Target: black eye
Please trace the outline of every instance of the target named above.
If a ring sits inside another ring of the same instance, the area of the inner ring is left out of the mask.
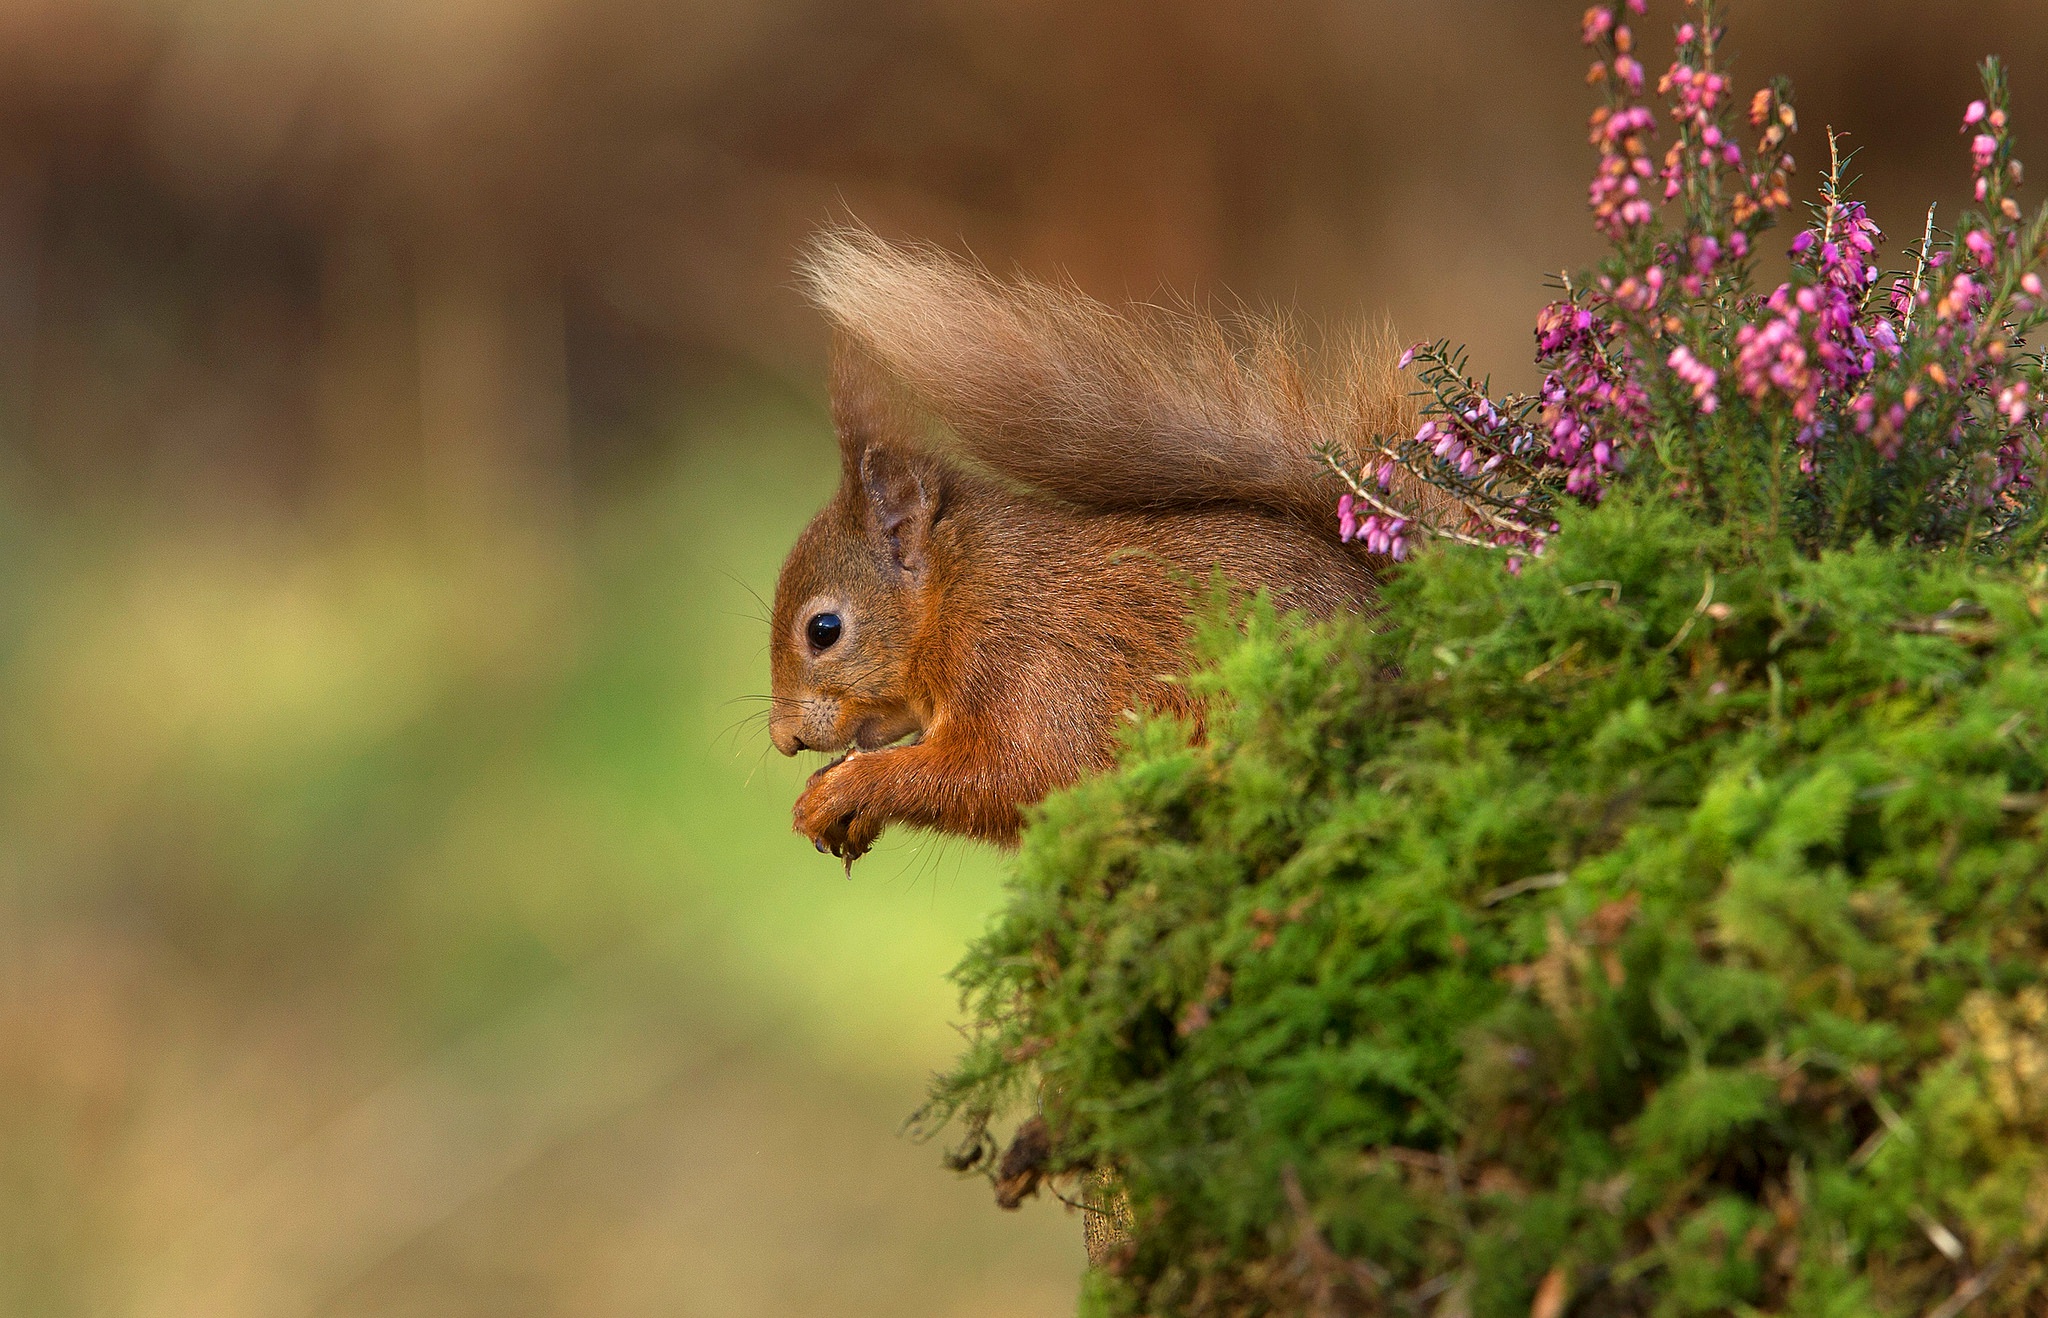
[[[816,650],[827,650],[838,641],[843,629],[842,619],[835,613],[825,612],[812,616],[807,623],[806,632],[809,643]]]

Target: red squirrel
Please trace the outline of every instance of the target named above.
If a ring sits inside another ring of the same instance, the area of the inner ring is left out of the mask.
[[[1234,584],[1313,615],[1367,607],[1384,563],[1340,541],[1336,505],[1341,488],[1316,451],[1325,439],[1390,433],[1414,420],[1383,345],[1364,344],[1318,385],[1283,326],[1249,326],[1236,334],[1208,317],[1146,309],[1120,312],[1064,288],[998,279],[939,252],[895,248],[862,230],[836,230],[818,239],[803,267],[809,291],[836,329],[830,401],[842,465],[839,489],[796,541],[778,580],[772,613],[770,737],[779,751],[841,754],[813,775],[793,809],[796,830],[850,866],[894,822],[1010,845],[1030,803],[1113,760],[1119,719],[1131,710],[1197,715],[1182,685],[1193,592],[1219,567]]]

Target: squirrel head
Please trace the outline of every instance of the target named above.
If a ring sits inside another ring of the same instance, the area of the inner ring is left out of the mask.
[[[932,535],[946,512],[947,472],[909,442],[912,428],[865,356],[843,345],[835,353],[830,391],[843,472],[839,489],[801,535],[780,572],[772,612],[770,738],[785,756],[808,750],[830,752],[877,749],[923,729],[912,693],[912,653],[932,596]]]

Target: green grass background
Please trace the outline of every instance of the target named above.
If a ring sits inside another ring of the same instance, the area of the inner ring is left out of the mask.
[[[816,409],[757,388],[701,402],[678,427],[665,465],[562,511],[449,523],[122,508],[55,519],[18,496],[7,512],[0,651],[0,1237],[23,1243],[0,1261],[0,1311],[56,1315],[1025,1314],[1069,1311],[1081,1261],[1079,1224],[1054,1206],[1007,1217],[897,1130],[957,1043],[947,970],[998,899],[1001,859],[983,848],[897,835],[846,877],[787,828],[805,766],[771,754],[755,711],[767,680],[762,606],[784,549],[835,478],[828,429]]]

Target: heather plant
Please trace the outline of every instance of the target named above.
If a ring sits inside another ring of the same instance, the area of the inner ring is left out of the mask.
[[[953,1165],[986,1171],[1006,1204],[1046,1186],[1099,1212],[1106,1173],[1128,1198],[1130,1233],[1088,1281],[1093,1314],[1415,1314],[1446,1318],[1689,1315],[1993,1315],[2048,1312],[2048,642],[2040,431],[2043,220],[2023,220],[2000,68],[1962,118],[1978,207],[1943,229],[1931,215],[1894,259],[1852,191],[1838,138],[1779,285],[1757,288],[1757,253],[1794,204],[1790,89],[1734,92],[1712,6],[1688,7],[1653,109],[1631,4],[1589,9],[1598,165],[1588,202],[1612,250],[1539,317],[1540,390],[1496,399],[1443,341],[1410,352],[1425,409],[1419,430],[1327,454],[1352,487],[1338,511],[1347,535],[1400,560],[1377,618],[1313,626],[1219,598],[1202,633],[1204,723],[1138,722],[1120,768],[1050,799],[1025,837],[1009,904],[957,972],[972,1022],[967,1049],[923,1116],[956,1132]],[[1455,496],[1451,518],[1397,503],[1404,472]]]
[[[2048,315],[2040,270],[2048,257],[2048,210],[2026,221],[2015,197],[2023,169],[2013,154],[2004,73],[1995,59],[1983,65],[1984,96],[1962,114],[1978,206],[1945,231],[1928,218],[1890,275],[1881,268],[1883,234],[1850,193],[1849,162],[1830,131],[1829,166],[1807,224],[1790,240],[1791,276],[1766,294],[1756,288],[1756,250],[1791,203],[1793,105],[1783,83],[1757,90],[1737,124],[1735,91],[1722,68],[1722,31],[1711,3],[1677,28],[1674,60],[1655,85],[1671,140],[1658,156],[1658,125],[1630,16],[1643,8],[1633,0],[1625,11],[1597,4],[1585,13],[1583,38],[1597,53],[1589,78],[1607,90],[1589,125],[1599,164],[1588,194],[1595,225],[1611,244],[1607,259],[1540,314],[1535,338],[1546,376],[1537,394],[1491,400],[1446,342],[1419,344],[1409,354],[1428,399],[1418,433],[1377,441],[1363,463],[1330,455],[1352,487],[1341,514],[1367,546],[1402,558],[1418,536],[1506,547],[1515,566],[1551,532],[1560,499],[1596,504],[1622,474],[1762,540],[1782,540],[1809,554],[1860,539],[2022,558],[2036,553],[2048,528],[2039,481],[2044,357],[2025,343]],[[1457,497],[1461,520],[1430,519],[1390,502],[1394,469],[1405,468]]]

